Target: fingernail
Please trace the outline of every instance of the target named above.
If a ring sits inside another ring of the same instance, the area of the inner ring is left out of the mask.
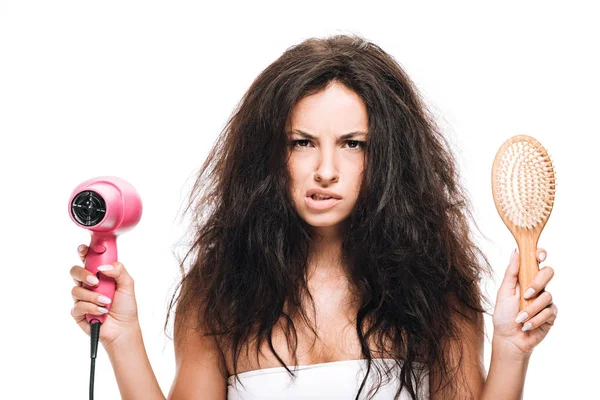
[[[539,256],[539,258],[541,261],[545,260],[546,256],[546,253],[545,252],[541,252]]]
[[[100,265],[97,269],[100,271],[105,271],[112,270],[114,269],[113,265],[107,264],[105,265]]]
[[[514,249],[511,255],[509,263],[513,263],[512,262],[516,253],[516,249]]]
[[[103,313],[108,313],[108,310],[106,308],[99,306],[97,307],[100,312]]]
[[[99,281],[97,277],[93,275],[88,275],[86,279],[88,283],[92,284],[90,285],[95,285],[99,283]]]
[[[529,288],[528,288],[524,294],[524,298],[527,299],[532,296],[535,292],[535,290],[531,287]]]
[[[105,296],[101,295],[99,296],[98,297],[98,301],[102,303],[107,304],[111,303],[111,299]]]
[[[528,313],[526,312],[521,312],[517,317],[515,321],[516,323],[520,323],[524,321],[528,317]]]
[[[81,245],[78,247],[78,251],[81,252],[85,249],[85,245]]]
[[[530,329],[531,329],[532,325],[530,322],[528,322],[523,326],[522,331],[526,331]]]

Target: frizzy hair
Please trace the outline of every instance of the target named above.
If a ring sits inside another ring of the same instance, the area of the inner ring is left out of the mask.
[[[179,296],[171,298],[164,329],[176,301],[175,327],[192,319],[197,330],[214,337],[222,357],[227,349],[233,356],[233,374],[237,374],[239,356],[246,344],[253,343],[258,358],[260,345],[266,341],[277,360],[294,376],[274,348],[271,336],[277,326],[282,326],[291,354],[296,355],[298,337],[294,322],[300,317],[309,327],[309,317],[300,300],[309,296],[306,271],[313,231],[295,210],[290,197],[290,176],[286,166],[289,143],[286,134],[294,105],[304,97],[321,91],[334,81],[356,92],[366,104],[369,121],[369,134],[365,151],[365,165],[359,196],[347,222],[347,232],[342,241],[342,258],[359,301],[355,327],[368,372],[377,370],[379,382],[368,394],[377,392],[384,376],[392,378],[392,369],[381,370],[373,360],[372,342],[400,367],[395,373],[401,384],[397,396],[404,388],[414,400],[423,395],[421,384],[425,370],[417,366],[439,366],[442,387],[456,395],[462,380],[457,374],[460,359],[448,356],[450,349],[462,350],[457,318],[481,322],[484,302],[490,303],[478,286],[484,275],[492,276],[488,258],[475,246],[469,227],[471,204],[459,182],[458,169],[448,141],[444,138],[413,83],[396,61],[376,45],[356,35],[337,35],[325,38],[310,38],[286,50],[254,80],[210,151],[194,183],[185,212],[191,211],[191,244],[180,264]],[[355,398],[366,388],[367,373]]]

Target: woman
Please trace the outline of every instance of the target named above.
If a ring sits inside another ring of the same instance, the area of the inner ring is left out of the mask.
[[[528,361],[535,346],[546,336],[558,313],[548,291],[537,297],[553,276],[551,267],[542,268],[532,284],[534,302],[529,309],[519,310],[520,288],[517,283],[519,262],[514,253],[498,293],[493,316],[494,332],[488,377],[483,363],[485,298],[478,287],[483,275],[491,276],[490,264],[471,239],[467,217],[471,215],[469,203],[458,182],[456,162],[408,76],[390,56],[374,44],[355,37],[340,35],[325,39],[311,39],[289,49],[254,81],[198,174],[187,211],[194,211],[193,244],[181,264],[182,274],[174,323],[174,340],[177,371],[168,399],[216,398],[344,398],[521,399]],[[121,263],[116,262],[102,273],[117,280],[114,303],[101,330],[100,340],[109,354],[123,398],[164,399],[146,356],[137,317],[133,280]],[[70,271],[78,285],[73,289],[75,321],[89,334],[85,313],[99,314],[97,295],[79,286],[90,274],[78,265]],[[527,318],[515,320],[519,311],[527,311]],[[537,249],[538,261],[544,260],[544,250]],[[183,266],[190,255],[189,269]]]

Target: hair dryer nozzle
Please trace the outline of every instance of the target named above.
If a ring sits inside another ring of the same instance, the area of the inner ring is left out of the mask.
[[[71,203],[71,210],[72,216],[78,224],[88,227],[95,226],[103,220],[106,214],[106,204],[103,198],[97,192],[90,190],[84,190],[75,195]]]

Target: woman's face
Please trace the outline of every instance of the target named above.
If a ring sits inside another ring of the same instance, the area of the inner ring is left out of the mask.
[[[304,220],[323,234],[338,234],[342,222],[348,217],[355,204],[359,193],[365,159],[365,150],[364,145],[367,138],[368,124],[368,117],[365,104],[358,95],[339,83],[333,82],[322,92],[306,97],[299,101],[292,110],[290,129],[288,137],[290,143],[288,165],[292,181],[291,193],[295,207]],[[313,200],[307,193],[312,189],[328,190],[336,194],[339,199],[325,200]],[[348,137],[341,137],[354,132],[360,132]]]

